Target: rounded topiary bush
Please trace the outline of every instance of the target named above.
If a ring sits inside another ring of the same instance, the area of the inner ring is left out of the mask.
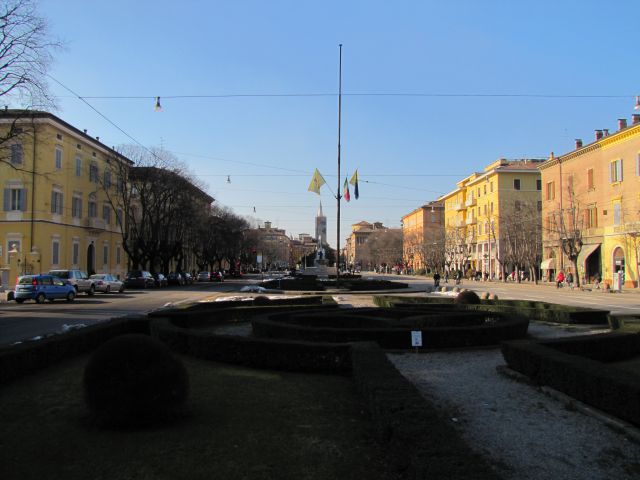
[[[183,408],[188,394],[188,376],[184,366],[164,344],[146,335],[129,334],[116,337],[106,342],[96,350],[90,358],[85,369],[83,383],[86,403],[98,424],[104,426],[126,428],[153,425],[180,417],[184,412]]]
[[[271,301],[269,297],[265,296],[258,296],[254,298],[253,299],[253,304],[256,305],[268,305]]]
[[[441,287],[441,292],[447,292],[447,288],[448,287],[445,286]]]
[[[474,291],[468,290],[464,290],[459,293],[455,300],[455,303],[460,304],[480,304],[481,302],[480,298]]]

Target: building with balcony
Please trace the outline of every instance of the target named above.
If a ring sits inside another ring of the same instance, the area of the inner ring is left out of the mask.
[[[438,253],[443,247],[442,242],[444,238],[444,205],[437,201],[432,201],[403,216],[401,220],[403,239],[403,263],[413,271],[424,269],[441,269]]]
[[[4,109],[0,114],[0,138],[5,139],[0,146],[0,175],[3,191],[3,208],[0,214],[0,268],[8,272],[11,252],[19,266],[18,274],[43,272],[57,268],[85,269],[88,273],[103,272],[123,275],[127,265],[118,218],[122,218],[122,212],[114,211],[108,200],[106,189],[117,190],[121,180],[117,176],[116,163],[130,165],[131,161],[100,142],[99,137],[92,137],[49,112]],[[4,278],[5,284],[16,279]]]
[[[352,225],[351,234],[347,237],[343,251],[346,266],[350,269],[361,270],[371,270],[375,267],[383,264],[391,266],[402,262],[402,234],[399,228],[387,228],[380,222],[368,223],[370,222],[362,221]]]
[[[291,242],[284,229],[279,229],[272,226],[271,222],[265,221],[263,226],[257,228],[258,238],[257,254],[262,258],[261,268],[272,269],[281,269],[288,268],[291,256]]]
[[[497,278],[506,271],[523,266],[524,261],[519,261],[514,252],[509,252],[510,232],[521,228],[515,221],[537,224],[538,212],[541,207],[541,182],[538,167],[544,160],[538,159],[523,159],[515,160],[499,159],[486,166],[482,172],[475,172],[457,183],[456,189],[442,196],[437,200],[444,205],[444,226],[446,263],[449,270],[473,271],[486,277]]]
[[[306,257],[310,254],[316,252],[318,244],[317,244],[315,239],[309,234],[303,233],[298,235],[298,239],[291,239],[290,242],[291,254],[289,263],[291,266],[298,265],[303,268],[307,266],[313,266],[311,265],[306,265],[305,262]]]
[[[540,166],[542,186],[543,258],[541,267],[550,279],[560,270],[570,271],[582,281],[591,282],[597,277],[612,285],[638,286],[640,255],[640,211],[638,204],[640,197],[640,115],[634,114],[629,126],[626,119],[619,119],[616,132],[611,133],[607,130],[596,130],[594,141],[585,145],[580,138],[576,140],[574,150],[557,157],[553,155]],[[575,268],[568,254],[573,254],[577,253]]]

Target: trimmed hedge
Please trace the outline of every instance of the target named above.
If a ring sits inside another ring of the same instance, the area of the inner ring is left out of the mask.
[[[516,313],[531,320],[568,324],[608,324],[609,311],[562,305],[550,303],[525,300],[483,300],[480,304],[472,307],[477,309],[510,315]],[[435,304],[446,305],[454,303],[454,298],[424,297],[396,296],[374,296],[373,300],[376,305],[382,307],[393,307],[409,305],[431,305]]]
[[[601,361],[618,361],[640,355],[640,336],[636,334],[625,334],[613,333],[594,336],[582,336],[543,342],[524,340],[510,341],[502,344],[502,354],[509,367],[529,377],[538,384],[547,385],[568,395],[640,427],[640,376],[625,371],[608,365]]]
[[[204,359],[253,367],[254,368],[337,374],[346,374],[350,369],[349,344],[328,344],[297,342],[289,342],[251,337],[224,335],[218,335],[208,332],[178,327],[168,318],[155,318],[150,324],[151,334],[169,346],[172,350]]]
[[[278,289],[294,291],[323,291],[329,288],[336,288],[336,279],[324,280],[311,279],[303,277],[280,279],[275,279],[262,282],[261,286],[271,289]],[[358,278],[341,278],[339,283],[340,289],[355,291],[390,290],[408,288],[408,284],[404,283],[385,280],[373,280]]]
[[[353,309],[350,312],[341,308],[336,319],[336,314],[314,310],[291,313],[265,314],[252,318],[253,334],[258,337],[317,342],[343,342],[376,341],[382,348],[399,349],[411,349],[411,330],[421,330],[423,349],[461,347],[498,344],[504,340],[524,337],[527,332],[529,320],[520,318],[510,319],[499,319],[491,323],[484,321],[479,325],[460,325],[455,323],[456,312],[440,313],[441,318],[435,326],[429,326],[425,316],[419,322],[415,312],[409,311],[404,325],[401,320],[394,323],[387,322],[387,326],[381,326],[382,319],[379,313],[384,313],[386,309]],[[451,318],[450,325],[441,325],[448,314]],[[469,324],[469,316],[461,313],[460,318]],[[349,322],[344,322],[346,317],[353,317]],[[337,326],[341,323],[348,326]]]
[[[248,322],[254,317],[266,313],[274,313],[288,311],[306,310],[311,307],[315,309],[333,311],[338,308],[338,304],[316,305],[275,305],[255,306],[248,303],[246,306],[243,302],[233,307],[228,306],[207,310],[200,309],[194,310],[184,310],[172,309],[155,311],[149,314],[150,318],[169,318],[174,325],[184,328],[203,328],[232,323]]]
[[[187,307],[174,307],[164,308],[153,311],[148,314],[150,317],[163,316],[170,314],[182,312],[197,313],[201,313],[214,312],[222,309],[255,306],[256,299],[265,298],[259,294],[251,300],[247,300],[241,301],[231,300],[208,302],[200,302],[188,305]],[[272,299],[268,299],[269,306],[302,305],[322,305],[327,302],[327,298],[320,295],[305,295],[305,296],[286,298]]]
[[[354,343],[351,350],[352,374],[355,385],[362,396],[375,424],[378,440],[386,447],[395,468],[400,472],[403,479],[430,479],[466,480],[474,478],[491,480],[500,478],[487,461],[468,446],[451,424],[448,416],[441,412],[418,392],[414,385],[401,375],[378,346],[372,343]]]
[[[132,316],[115,319],[105,322],[92,325],[36,341],[0,348],[0,384],[4,384],[28,374],[32,373],[47,367],[59,361],[77,356],[92,351],[108,340],[120,335],[132,333],[149,334],[149,320],[145,317]]]
[[[87,353],[111,338],[128,333],[150,333],[168,344],[173,350],[202,358],[262,368],[283,369],[317,373],[350,374],[370,413],[378,438],[387,448],[389,459],[401,477],[406,479],[443,478],[454,480],[477,478],[496,480],[500,478],[488,462],[470,448],[451,424],[449,418],[423,397],[409,381],[391,364],[382,350],[376,344],[327,344],[296,342],[216,335],[201,331],[175,326],[170,319],[154,314],[154,318],[131,318],[119,319],[73,331],[31,344],[19,345],[0,350],[0,384],[68,358]]]

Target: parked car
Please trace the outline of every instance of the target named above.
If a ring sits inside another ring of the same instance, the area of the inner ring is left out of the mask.
[[[166,277],[161,273],[156,273],[152,275],[155,281],[155,286],[159,288],[166,287],[168,286],[168,282]]]
[[[201,271],[203,272],[199,272],[197,277],[197,281],[201,282],[204,281],[209,281],[211,280],[211,276],[210,272],[206,271]]]
[[[155,285],[155,280],[151,273],[147,271],[137,270],[133,270],[128,272],[124,281],[125,288],[153,288]]]
[[[95,274],[90,276],[90,279],[94,280],[95,284],[95,290],[101,292],[105,293],[116,292],[123,292],[125,288],[124,283],[116,278],[110,274]]]
[[[224,275],[221,273],[223,272],[215,271],[213,272],[211,272],[210,279],[211,282],[223,282],[224,280]]]
[[[225,278],[241,279],[242,277],[242,273],[238,270],[233,270],[235,271],[230,271],[225,274]]]
[[[56,299],[65,299],[69,302],[73,301],[76,296],[76,290],[74,286],[61,278],[46,274],[44,275],[28,275],[19,277],[14,292],[14,298],[17,303],[22,303],[27,299],[35,300],[36,303],[42,303],[46,300],[53,301]]]
[[[194,281],[194,280],[193,276],[189,273],[187,272],[183,272],[182,275],[184,279],[185,283],[185,285],[192,285]]]
[[[47,275],[55,276],[67,281],[75,287],[76,293],[82,293],[84,292],[92,296],[95,292],[95,282],[91,280],[85,271],[72,269],[56,269],[48,272]]]
[[[169,285],[174,285],[181,286],[185,285],[185,280],[182,274],[181,274],[177,272],[170,272],[167,276],[167,281]]]

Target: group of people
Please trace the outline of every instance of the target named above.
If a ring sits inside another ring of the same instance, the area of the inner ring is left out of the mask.
[[[573,274],[569,271],[566,275],[561,269],[557,275],[555,280],[556,284],[556,288],[562,287],[566,283],[572,290],[574,287],[574,278]],[[593,277],[593,284],[596,289],[600,289],[600,283],[601,279],[599,273],[596,273]],[[583,278],[583,283],[586,283],[586,279]]]

